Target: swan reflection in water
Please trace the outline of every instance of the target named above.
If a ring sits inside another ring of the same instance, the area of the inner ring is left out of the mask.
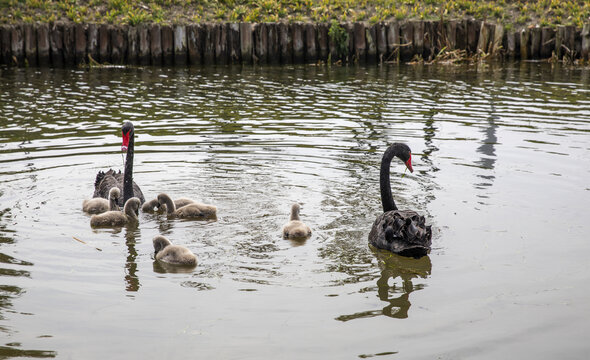
[[[431,273],[432,264],[428,255],[422,257],[417,259],[401,256],[384,250],[377,249],[371,246],[371,249],[379,261],[379,265],[381,269],[381,274],[377,281],[377,291],[379,299],[389,304],[380,310],[374,310],[339,316],[335,320],[346,321],[362,318],[369,318],[384,315],[389,317],[402,319],[408,317],[408,312],[411,305],[409,298],[411,292],[425,288],[422,284],[414,285],[411,279],[418,278],[427,278]],[[388,283],[390,278],[394,280],[399,277],[402,282],[401,286],[394,283],[391,287]],[[397,297],[390,297],[392,295]]]

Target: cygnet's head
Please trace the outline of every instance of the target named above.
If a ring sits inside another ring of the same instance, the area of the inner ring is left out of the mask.
[[[153,238],[153,243],[154,249],[156,254],[167,246],[171,245],[171,242],[165,237],[161,235],[158,235]]]
[[[119,188],[115,187],[114,187],[110,189],[109,194],[109,198],[112,198],[118,200],[120,196],[120,192]]]

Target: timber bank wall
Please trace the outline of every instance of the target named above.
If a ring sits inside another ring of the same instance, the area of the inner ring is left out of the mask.
[[[90,63],[165,66],[182,66],[204,64],[277,64],[329,62],[339,61],[353,63],[407,62],[417,59],[434,60],[441,50],[462,50],[468,55],[476,54],[515,59],[588,59],[590,54],[590,20],[580,29],[573,26],[543,27],[532,27],[516,31],[505,31],[502,25],[473,20],[456,21],[412,21],[379,23],[372,25],[365,23],[343,23],[331,30],[334,25],[323,23],[209,23],[186,25],[171,25],[145,24],[137,26],[96,24],[40,24],[0,25],[0,63],[15,66],[48,66],[59,67]]]

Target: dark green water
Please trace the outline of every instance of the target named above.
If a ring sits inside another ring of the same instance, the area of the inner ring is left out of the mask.
[[[78,359],[188,357],[214,359],[344,359],[368,357],[410,359],[581,359],[588,355],[590,323],[589,205],[590,201],[590,69],[572,69],[525,63],[507,66],[352,68],[282,67],[252,68],[51,70],[0,68],[0,358],[39,357]],[[200,222],[168,219],[164,216],[140,213],[139,227],[93,230],[81,208],[82,199],[91,198],[96,171],[122,167],[120,127],[124,120],[133,120],[137,132],[134,177],[148,199],[162,192],[215,204],[218,208],[218,221]],[[371,252],[366,238],[380,209],[378,174],[381,155],[389,143],[403,141],[412,148],[414,173],[403,176],[403,164],[395,163],[391,174],[397,206],[422,212],[433,226],[433,251],[420,261]],[[192,249],[200,263],[192,272],[173,272],[154,263],[152,239],[158,233]],[[302,203],[302,219],[314,230],[311,238],[300,244],[280,238],[292,202]]]

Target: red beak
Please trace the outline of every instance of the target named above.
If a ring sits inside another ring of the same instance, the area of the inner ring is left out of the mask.
[[[408,168],[411,173],[413,173],[413,168],[411,162],[411,152],[408,159],[405,163],[406,167]]]
[[[129,132],[125,133],[127,134],[123,133],[122,134],[122,140],[121,151],[126,153],[129,145]]]

